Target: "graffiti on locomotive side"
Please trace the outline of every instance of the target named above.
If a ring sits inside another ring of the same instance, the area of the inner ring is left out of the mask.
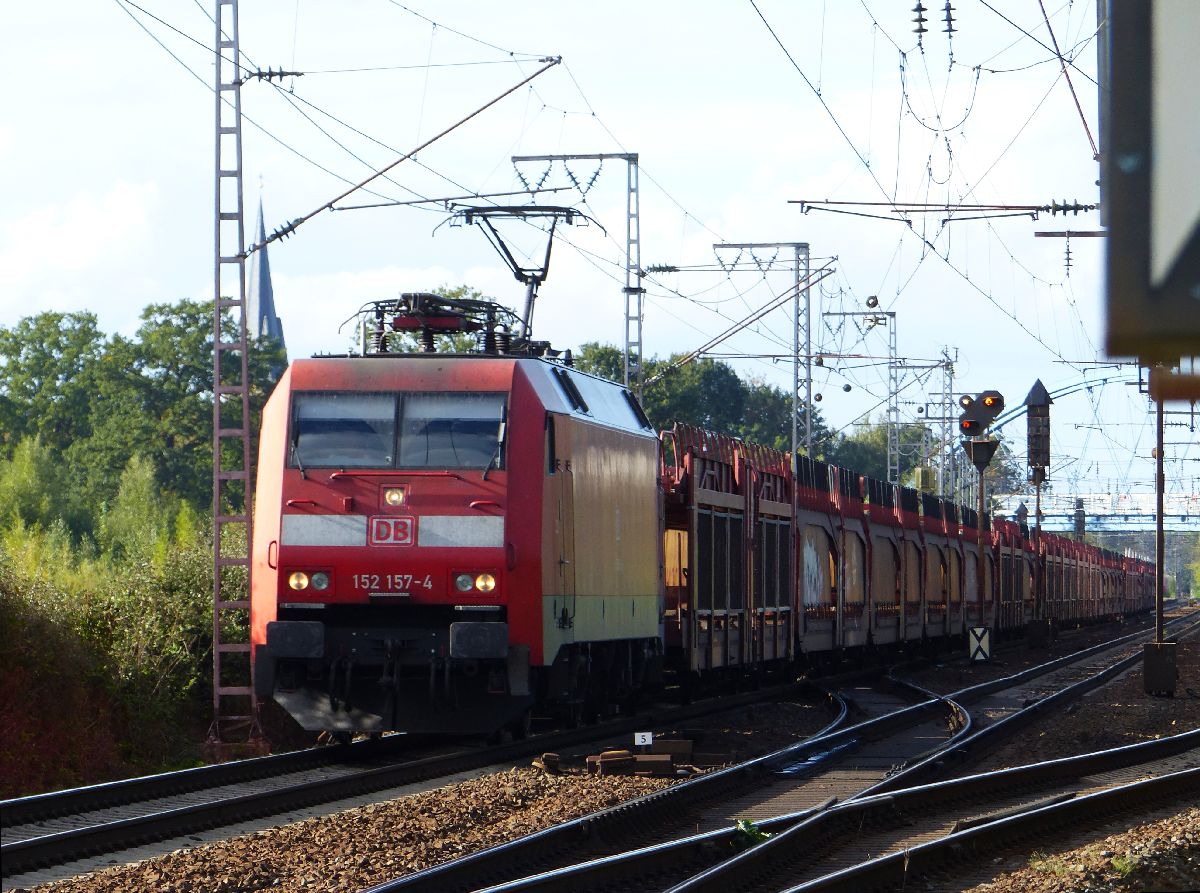
[[[370,518],[369,531],[369,545],[377,546],[414,545],[416,540],[416,518],[410,517],[390,517],[378,516]]]

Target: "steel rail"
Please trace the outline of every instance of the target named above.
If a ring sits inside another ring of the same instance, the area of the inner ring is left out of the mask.
[[[586,729],[561,732],[482,751],[470,751],[446,757],[431,757],[332,779],[304,784],[287,789],[158,812],[151,815],[16,842],[0,847],[3,878],[46,865],[57,864],[114,846],[160,840],[242,819],[253,818],[370,792],[581,743],[599,737],[634,731],[645,725],[647,717],[642,714]],[[0,806],[4,826],[10,827],[53,815],[62,815],[275,775],[343,759],[349,752],[356,760],[381,754],[380,742],[362,742],[346,748],[324,748],[195,769],[4,801]],[[705,779],[728,772],[754,772],[792,760],[818,761],[835,749],[855,746],[855,738],[886,733],[887,729],[918,720],[937,706],[931,701],[857,725],[851,735],[845,731],[825,733],[844,722],[844,716],[819,735],[747,764],[701,777]],[[678,721],[796,692],[797,686],[788,685],[671,710],[671,721]],[[1076,659],[1081,655],[1113,645],[1107,643],[1041,666],[1045,667]],[[994,682],[963,691],[969,692],[998,684]],[[1136,633],[1114,641],[1118,642],[1145,634]]]
[[[740,784],[747,775],[769,770],[809,749],[813,742],[826,741],[845,720],[849,709],[844,699],[838,699],[839,713],[826,727],[809,739],[743,763],[703,775],[677,785],[571,821],[552,826],[543,830],[370,888],[373,893],[426,890],[441,893],[472,888],[483,878],[496,875],[499,866],[522,865],[553,855],[592,839],[603,839],[607,833],[627,831],[630,826],[647,824],[675,814],[682,805],[714,797]]]
[[[861,740],[881,737],[905,726],[916,718],[934,712],[941,703],[955,705],[949,709],[962,709],[962,705],[973,703],[991,694],[1010,688],[1138,638],[1152,635],[1154,630],[1148,629],[1095,645],[1010,675],[962,689],[944,696],[933,694],[905,680],[893,680],[925,693],[930,700],[830,734],[818,740],[812,739],[791,747],[801,759],[811,758],[814,754],[856,746]],[[959,749],[968,746],[973,736],[962,734],[972,727],[968,725],[951,739]],[[923,766],[938,760],[942,752],[940,748],[935,755],[916,765]],[[1184,622],[1188,617],[1174,618],[1173,623]]]
[[[8,827],[120,805],[276,776],[315,768],[332,763],[364,761],[383,757],[412,743],[413,739],[407,736],[389,736],[382,739],[356,742],[347,745],[327,746],[186,769],[9,799],[0,801],[0,826]],[[684,720],[774,697],[786,697],[797,687],[794,682],[746,694],[727,697],[718,704],[709,699],[671,711],[666,721]],[[528,748],[517,756],[542,752],[549,746],[560,746],[561,742],[539,736],[529,739]],[[608,725],[592,726],[587,736],[604,732]],[[573,730],[566,734],[579,735]]]
[[[782,860],[793,861],[813,851],[813,840],[882,820],[899,822],[912,813],[966,800],[977,805],[982,797],[1032,789],[1096,773],[1144,764],[1200,747],[1200,729],[1176,736],[923,785],[841,802],[831,800],[819,806],[756,823],[757,829],[772,836],[761,844],[669,888],[669,893],[713,893],[734,888],[734,878],[741,887]],[[590,861],[486,888],[478,893],[513,893],[529,891],[575,893],[602,884],[617,886],[660,870],[676,867],[685,860],[732,848],[743,835],[735,828],[724,828]],[[855,887],[852,882],[845,890],[869,889],[870,885]],[[390,889],[387,885],[373,888],[371,893]],[[1016,815],[1031,811],[1023,808]]]
[[[11,827],[40,820],[258,779],[314,768],[334,762],[351,762],[385,756],[391,749],[386,738],[381,741],[366,741],[335,747],[321,747],[121,780],[4,800],[0,800],[0,826]],[[409,740],[396,736],[396,748]]]
[[[526,866],[549,854],[559,855],[568,847],[596,832],[602,837],[608,822],[614,818],[624,826],[641,827],[654,820],[649,804],[659,813],[667,800],[676,812],[685,803],[671,798],[712,776],[705,776],[623,805],[501,845],[373,887],[369,893],[397,893],[413,891],[444,891],[473,889],[502,873],[507,864]],[[918,704],[858,724],[809,739],[754,761],[762,766],[803,763],[806,770],[858,746],[867,739],[883,736],[893,729],[921,723],[942,705],[973,701],[1152,633],[1145,630],[1078,651],[1004,678],[972,686],[944,697],[938,695]],[[728,842],[737,832],[730,830],[690,836],[672,844],[650,847],[577,866],[555,869],[517,881],[502,882],[491,890],[556,889],[577,893],[587,872],[594,870],[611,883],[625,871],[623,860],[627,858],[650,867],[669,864],[670,859],[700,851],[716,842]],[[823,810],[807,810],[756,824],[763,831],[789,827],[801,821],[818,822]],[[729,862],[737,869],[715,875],[711,890],[727,890],[734,879],[745,880],[747,864],[743,862]],[[969,723],[947,743],[955,750],[978,738],[979,733],[971,734]],[[743,779],[751,774],[739,765],[715,774],[727,779]],[[877,794],[847,804],[886,802],[891,795]],[[915,764],[924,770],[937,755]],[[922,692],[919,686],[895,680]],[[758,853],[763,844],[747,852]]]
[[[1097,792],[1056,804],[1048,805],[972,827],[902,851],[867,861],[815,880],[789,888],[782,893],[849,892],[900,886],[939,866],[949,857],[985,853],[1033,834],[1050,832],[1065,824],[1094,824],[1099,818],[1136,808],[1152,802],[1168,802],[1191,798],[1200,793],[1200,768],[1191,768]]]
[[[364,741],[346,745],[323,747],[247,759],[33,795],[0,801],[0,825],[6,827],[113,806],[269,777],[314,768],[334,762],[352,762],[384,755],[391,749],[387,746],[390,738],[377,741]],[[402,740],[396,736],[397,745]]]
[[[242,795],[0,845],[0,877],[10,877],[32,869],[53,865],[114,848],[166,839],[243,820],[258,818],[513,760],[639,730],[648,723],[677,722],[768,700],[797,695],[805,686],[792,683],[688,705],[649,718],[643,713],[588,727],[556,732],[489,748],[460,751],[449,755],[433,756],[259,793]],[[184,776],[193,791],[205,787],[196,780],[227,777],[222,770],[249,773],[252,779],[270,757],[239,762],[254,764],[242,769],[235,763],[95,786],[109,804],[138,800],[131,791],[158,789],[174,776]],[[87,802],[90,789],[84,788],[10,801],[11,811],[44,809],[61,797],[64,802]]]
[[[963,737],[936,753],[865,789],[846,802],[847,806],[854,803],[889,803],[888,808],[898,808],[900,800],[886,800],[890,794],[907,787],[904,807],[912,808],[926,789],[939,793],[957,788],[960,781],[933,783],[924,788],[913,786],[918,779],[947,771],[947,758],[967,753],[983,744],[992,745],[1026,725],[1049,706],[1079,697],[1129,668],[1142,657],[1138,653],[1115,663],[969,736]],[[805,820],[803,832],[798,832],[795,826],[749,851],[719,864],[672,889],[671,893],[705,893],[728,889],[735,878],[742,882],[754,874],[764,872],[784,854],[795,852],[798,834],[815,835],[830,817],[817,815]],[[1034,776],[1044,779],[1047,764],[1054,771],[1063,771],[1067,767],[1106,765],[1107,753],[1157,752],[1144,745],[1134,745],[1080,758],[1069,758],[1021,768],[1031,771],[1014,774],[1014,770],[972,776],[963,780],[973,796],[985,793],[992,779],[1002,779],[1001,784],[1016,784],[1016,778],[1025,781]],[[1200,729],[1169,739],[1175,744],[1184,744],[1181,750],[1200,745]],[[867,820],[864,814],[858,818],[860,826]]]
[[[1103,685],[1116,676],[1130,669],[1144,659],[1140,651],[1129,656],[1080,681],[1066,687],[1000,719],[973,734],[962,737],[953,744],[918,762],[906,767],[900,772],[865,790],[860,796],[881,793],[912,785],[917,779],[946,771],[948,759],[967,760],[974,752],[979,752],[985,747],[995,746],[1001,739],[1011,736],[1034,721],[1044,712],[1062,703],[1075,700]],[[1179,632],[1181,637],[1190,634],[1200,626],[1198,622]]]

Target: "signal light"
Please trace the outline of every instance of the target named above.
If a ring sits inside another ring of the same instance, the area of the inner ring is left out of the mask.
[[[980,420],[984,428],[988,427],[1005,408],[1004,396],[995,390],[989,390],[981,393],[976,400],[976,405],[980,407],[979,414]]]
[[[1003,410],[1005,403],[1003,395],[994,390],[987,390],[973,398],[969,395],[963,395],[958,402],[963,409],[959,422],[959,429],[963,436],[980,437]]]

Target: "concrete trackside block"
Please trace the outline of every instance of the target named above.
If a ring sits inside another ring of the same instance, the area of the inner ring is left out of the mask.
[[[668,754],[639,754],[634,757],[634,765],[633,770],[639,774],[644,774],[660,776],[673,776],[675,772],[672,756]]]
[[[650,746],[650,754],[667,754],[682,762],[686,762],[691,756],[693,752],[693,741],[685,739],[656,739]]]

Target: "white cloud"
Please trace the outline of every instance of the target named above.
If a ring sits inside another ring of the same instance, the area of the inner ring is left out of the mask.
[[[27,214],[0,222],[0,323],[9,324],[18,318],[47,310],[75,310],[119,297],[113,290],[120,281],[142,282],[140,272],[152,232],[151,222],[158,205],[158,187],[153,184],[120,181],[103,193],[83,192],[62,203],[43,206]]]

